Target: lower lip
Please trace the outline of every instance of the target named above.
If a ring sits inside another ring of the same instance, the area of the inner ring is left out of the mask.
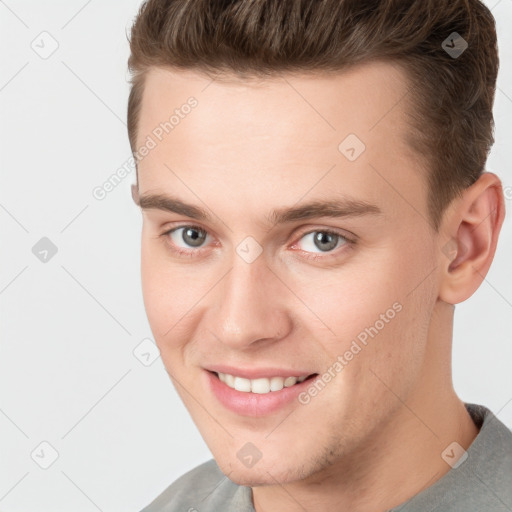
[[[279,391],[274,391],[264,394],[260,394],[249,392],[242,392],[231,388],[221,381],[216,374],[209,371],[205,371],[209,386],[213,393],[222,404],[228,409],[240,415],[255,417],[259,417],[271,414],[288,405],[295,400],[299,403],[297,397],[302,392],[315,380],[315,377],[309,378],[301,382],[289,387],[285,387]]]

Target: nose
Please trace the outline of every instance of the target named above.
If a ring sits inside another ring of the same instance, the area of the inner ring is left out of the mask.
[[[292,322],[288,307],[290,300],[289,293],[274,271],[270,269],[262,255],[250,264],[235,255],[231,269],[216,288],[216,293],[212,295],[211,299],[217,306],[210,308],[208,328],[220,342],[234,349],[240,350],[271,343],[286,336],[292,328]]]

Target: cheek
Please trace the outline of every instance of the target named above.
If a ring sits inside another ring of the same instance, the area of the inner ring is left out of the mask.
[[[312,313],[304,317],[310,325],[320,319],[329,329],[333,338],[342,341],[356,335],[365,328],[379,320],[381,314],[385,314],[402,295],[400,286],[393,277],[396,265],[388,255],[374,253],[371,258],[357,255],[349,262],[334,270],[318,269],[310,270],[302,274],[300,279],[289,277],[294,281],[294,288],[299,296]],[[393,315],[394,310],[389,313]]]
[[[412,251],[408,240],[401,244],[396,242],[391,245],[354,258],[350,263],[328,275],[323,271],[309,274],[297,282],[297,293],[314,314],[308,314],[304,318],[312,331],[322,329],[322,342],[332,359],[349,351],[350,365],[355,373],[355,367],[392,364],[397,365],[410,361],[417,363],[424,349],[429,315],[435,301],[433,290],[435,283],[430,279],[424,279],[432,269],[432,262],[425,249]]]
[[[167,368],[178,369],[182,357],[185,357],[185,347],[194,336],[206,303],[205,297],[217,279],[215,272],[207,267],[200,267],[194,264],[179,263],[171,259],[162,245],[157,241],[143,237],[141,248],[141,279],[143,298],[147,317],[156,343],[161,353],[162,358]]]
[[[143,237],[141,248],[141,280],[144,303],[148,320],[155,336],[155,341],[160,344],[165,334],[186,312],[186,306],[190,300],[190,296],[193,292],[190,278],[187,270],[177,266],[170,261],[160,243]]]

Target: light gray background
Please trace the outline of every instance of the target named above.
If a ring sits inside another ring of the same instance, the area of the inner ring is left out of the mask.
[[[1,239],[0,268],[1,343],[0,348],[0,512],[51,512],[138,511],[181,473],[212,457],[175,392],[159,358],[148,366],[146,354],[151,333],[144,311],[140,283],[140,242],[141,216],[130,197],[133,171],[103,200],[96,200],[91,191],[105,182],[131,156],[126,131],[128,31],[140,4],[139,0],[0,1],[0,167],[1,171],[0,204]],[[512,265],[512,216],[507,216],[493,267],[476,295],[456,308],[454,351],[454,382],[461,399],[487,405],[512,428]],[[501,64],[495,108],[496,142],[486,169],[500,174],[506,188],[508,210],[512,204],[512,33],[512,0],[486,1],[497,19]],[[59,251],[44,264],[32,253],[33,246],[43,237],[49,238]],[[49,56],[45,55],[57,44],[58,48]]]

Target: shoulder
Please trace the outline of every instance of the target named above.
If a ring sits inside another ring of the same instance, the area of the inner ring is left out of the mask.
[[[227,478],[222,472],[213,458],[184,474],[175,481],[145,508],[140,512],[199,512],[207,512],[216,510],[219,506],[226,507],[222,510],[230,510],[230,506],[247,505],[251,511],[250,505],[252,497],[250,488],[239,486]]]
[[[394,510],[408,512],[439,510],[450,512],[485,510],[489,512],[512,512],[512,431],[489,409],[482,405],[466,403],[466,407],[475,424],[479,429],[478,435],[457,464],[439,480]]]
[[[472,404],[466,404],[470,413],[477,424],[477,420],[481,417],[481,426],[478,436],[468,450],[469,458],[473,458],[472,464],[467,466],[471,471],[475,484],[482,488],[481,495],[491,495],[506,510],[512,509],[512,431],[494,414],[484,406]]]

